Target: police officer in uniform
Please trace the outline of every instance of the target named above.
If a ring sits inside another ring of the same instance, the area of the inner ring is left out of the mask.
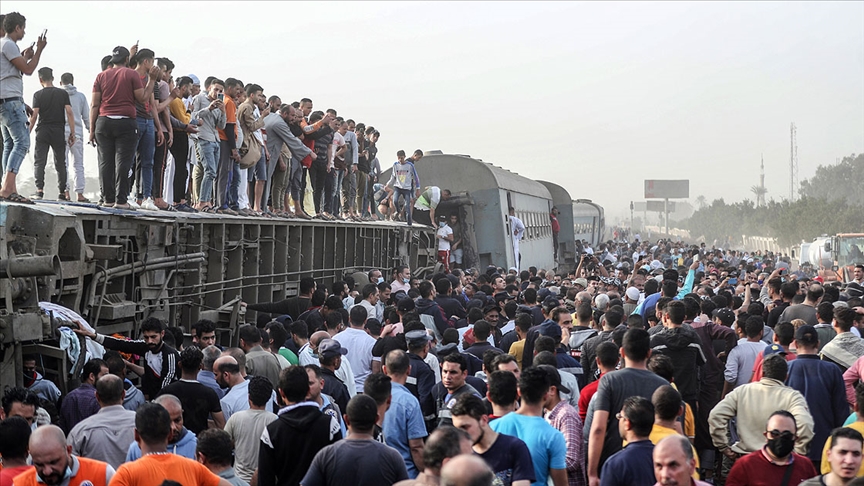
[[[432,396],[432,390],[435,384],[435,376],[433,371],[425,361],[429,351],[429,343],[433,338],[424,330],[415,330],[406,332],[405,336],[408,348],[408,355],[411,365],[410,371],[405,386],[418,400],[427,426],[427,430],[431,432],[435,425],[436,413],[435,401]]]

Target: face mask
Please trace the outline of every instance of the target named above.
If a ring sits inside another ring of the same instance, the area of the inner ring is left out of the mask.
[[[383,283],[384,279],[383,277],[379,277],[377,280],[377,283]]]
[[[446,223],[447,222],[442,221],[440,223],[439,221],[439,226],[442,227],[444,227]]]
[[[408,284],[410,281],[410,279],[408,278],[404,278],[402,279],[403,283]]]
[[[785,458],[793,451],[795,443],[795,436],[790,433],[783,433],[778,437],[767,440],[767,447],[776,458]]]

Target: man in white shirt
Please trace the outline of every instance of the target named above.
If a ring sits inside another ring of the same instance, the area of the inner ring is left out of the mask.
[[[357,305],[351,308],[349,321],[350,327],[332,337],[348,350],[347,358],[354,373],[355,388],[358,393],[362,393],[365,381],[369,374],[380,372],[381,364],[380,358],[373,358],[372,353],[376,340],[363,330],[368,314],[366,308],[361,305]]]
[[[510,227],[512,231],[512,240],[515,262],[515,266],[518,270],[520,269],[521,257],[519,250],[520,242],[525,234],[525,227],[523,222],[519,218],[515,216],[515,208],[509,206],[509,215]]]
[[[445,273],[449,273],[450,271],[449,267],[451,243],[454,239],[453,229],[447,224],[447,215],[438,215],[438,221],[439,227],[436,233],[436,236],[438,240],[438,262],[443,264]]]

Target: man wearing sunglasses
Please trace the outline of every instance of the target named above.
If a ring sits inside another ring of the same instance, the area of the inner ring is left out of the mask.
[[[767,440],[762,449],[744,456],[737,460],[732,468],[726,481],[726,485],[796,485],[817,475],[812,463],[807,457],[794,452],[795,443],[798,438],[796,431],[796,419],[791,413],[781,410],[773,413],[767,423],[766,430],[763,434]]]

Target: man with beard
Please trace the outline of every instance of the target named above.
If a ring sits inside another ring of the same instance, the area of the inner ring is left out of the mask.
[[[525,443],[520,439],[513,436],[502,434],[492,430],[483,400],[476,396],[464,393],[456,402],[451,412],[454,426],[464,431],[470,436],[473,446],[473,451],[489,465],[496,477],[503,484],[509,486],[528,486],[536,479],[530,452]]]
[[[36,429],[30,437],[29,450],[34,468],[28,470],[15,478],[12,483],[16,486],[36,486],[42,484],[50,486],[76,486],[86,484],[97,486],[105,486],[110,482],[115,472],[113,468],[106,463],[82,457],[72,456],[71,451],[72,447],[66,445],[66,439],[63,432],[59,427],[52,425],[46,425]]]
[[[176,350],[163,342],[165,329],[161,320],[151,317],[141,323],[142,340],[125,340],[103,335],[81,328],[73,330],[78,334],[91,338],[108,349],[143,356],[144,362],[143,366],[130,363],[129,368],[142,378],[141,389],[147,399],[155,397],[161,389],[178,379],[178,371],[177,367],[179,356]]]
[[[160,405],[167,410],[171,420],[170,428],[171,432],[168,439],[167,452],[182,456],[191,459],[196,459],[197,438],[195,434],[184,427],[183,416],[183,409],[180,401],[176,396],[165,394],[156,398],[153,403]],[[126,460],[128,462],[134,461],[142,457],[142,451],[139,442],[134,442],[130,445]]]

